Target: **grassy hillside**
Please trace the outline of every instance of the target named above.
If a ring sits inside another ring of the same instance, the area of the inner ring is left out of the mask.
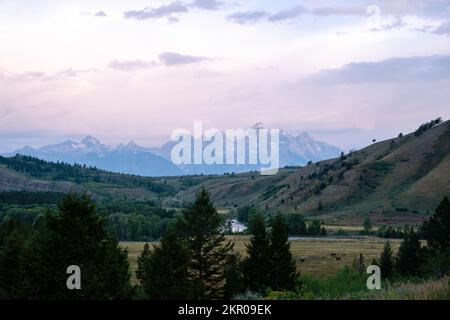
[[[339,158],[324,161],[303,167],[281,169],[276,176],[262,176],[256,172],[240,174],[184,176],[180,177],[150,178],[107,172],[94,168],[79,165],[73,166],[61,163],[51,163],[25,156],[6,158],[0,157],[0,192],[20,190],[38,192],[88,192],[98,199],[122,199],[126,201],[156,201],[167,208],[179,208],[186,202],[192,201],[196,193],[205,186],[210,192],[217,208],[232,212],[245,205],[252,205],[267,212],[301,213],[309,217],[319,217],[328,224],[360,225],[365,216],[370,216],[375,223],[388,224],[420,223],[435,207],[442,197],[450,194],[450,121],[435,126],[429,126],[414,133],[377,143]]]
[[[424,216],[430,213],[442,197],[450,193],[450,122],[448,121],[417,135],[413,133],[377,143],[338,159],[327,160],[298,169],[282,169],[278,175],[271,177],[263,177],[256,174],[247,174],[211,179],[179,193],[178,198],[184,200],[191,200],[201,187],[207,187],[217,204],[221,206],[241,206],[245,204],[251,204],[267,211],[297,212],[312,216],[320,216],[329,223],[345,220],[349,223],[360,224],[367,214],[380,223],[394,223],[398,224],[422,221]],[[323,209],[319,211],[320,201]]]
[[[140,200],[140,201],[157,199],[163,196],[168,196],[175,193],[175,189],[167,184],[162,179],[152,178],[121,174],[104,171],[96,168],[77,165],[70,165],[62,163],[53,163],[26,156],[17,155],[11,158],[0,157],[0,192],[11,191],[50,192],[68,193],[69,192],[86,192],[92,194],[94,198],[106,198],[110,197],[117,199]]]

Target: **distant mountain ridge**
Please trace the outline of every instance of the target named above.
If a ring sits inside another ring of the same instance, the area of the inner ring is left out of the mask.
[[[194,200],[197,193],[204,187],[208,190],[217,207],[232,210],[249,205],[269,213],[300,213],[311,218],[318,218],[330,224],[340,223],[344,221],[345,225],[360,225],[366,216],[376,223],[400,225],[421,223],[434,209],[443,197],[450,195],[450,121],[442,123],[430,125],[412,133],[399,135],[394,138],[374,143],[360,150],[356,150],[336,158],[322,161],[302,167],[282,168],[275,176],[261,176],[250,172],[238,174],[208,176],[204,175],[151,178],[117,174],[96,169],[44,161],[28,157],[0,158],[0,192],[16,191],[37,192],[87,192],[97,199],[133,199],[139,201],[156,201],[164,207],[174,208]],[[105,150],[102,146],[88,138],[81,146],[66,144],[67,148],[88,149],[88,144],[95,150]],[[139,147],[132,143],[127,146],[140,154]],[[118,149],[127,147],[119,144]]]
[[[280,129],[279,149],[280,163],[279,167],[282,168],[288,166],[301,166],[305,165],[310,161],[315,162],[336,157],[340,155],[341,149],[337,147],[321,141],[317,141],[306,132],[296,135],[292,135]],[[179,166],[185,174],[221,174],[234,172],[237,173],[259,170],[261,166],[248,164],[240,165],[222,164],[224,165],[183,165]],[[151,151],[169,160],[171,159],[171,149],[179,142],[169,141],[160,148],[152,148]],[[251,127],[256,130],[264,129],[263,123],[258,123]],[[247,140],[245,144],[247,150],[249,149]],[[207,143],[202,146],[205,148]],[[191,151],[193,152],[193,146]]]
[[[159,148],[148,148],[140,146],[133,141],[115,146],[103,144],[93,136],[88,135],[80,143],[70,140],[57,144],[43,146],[37,149],[27,146],[14,152],[10,156],[17,154],[28,155],[48,161],[83,164],[114,172],[146,176],[170,176],[200,174],[221,174],[234,172],[238,173],[255,170],[259,170],[260,166],[256,165],[181,165],[177,166],[171,162],[171,150],[179,142],[169,141]],[[305,165],[310,161],[314,162],[335,157],[341,153],[340,149],[324,142],[317,141],[306,133],[293,135],[280,131],[280,167]],[[262,123],[258,123],[251,128],[259,130],[263,128]]]
[[[59,144],[43,146],[37,149],[27,146],[14,152],[14,154],[19,154],[31,156],[48,161],[59,162],[65,162],[71,164],[83,164],[96,167],[104,170],[121,173],[145,176],[166,176],[181,175],[182,173],[179,168],[169,161],[151,152],[147,149],[139,146],[132,141],[125,145],[121,144],[114,146],[105,145],[95,138],[91,136],[86,136],[80,143],[69,140]]]
[[[318,162],[299,168],[282,169],[276,176],[260,177],[253,175],[236,175],[227,180],[223,179],[209,180],[182,191],[178,195],[179,201],[192,201],[201,188],[207,188],[215,202],[221,206],[235,206],[239,207],[250,205],[267,212],[301,213],[310,216],[319,216],[332,222],[336,219],[360,224],[363,216],[369,216],[378,223],[390,222],[399,224],[417,222],[421,222],[424,216],[431,213],[443,197],[450,195],[450,120],[443,123],[430,122],[415,132],[372,144],[364,148],[339,157]]]

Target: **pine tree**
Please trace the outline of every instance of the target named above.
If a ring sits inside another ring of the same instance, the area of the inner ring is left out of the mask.
[[[365,271],[365,266],[364,257],[362,253],[360,253],[359,258],[357,264],[357,270],[360,274],[364,274],[366,270]]]
[[[431,218],[422,225],[422,232],[427,242],[428,252],[429,254],[426,265],[427,272],[439,277],[450,274],[450,202],[448,197],[444,197]]]
[[[429,248],[437,253],[442,253],[450,251],[450,201],[448,197],[444,197],[440,204],[436,209],[434,214],[428,221],[424,223],[423,228],[423,232],[427,241],[427,244]]]
[[[318,207],[318,211],[323,211],[323,205],[322,201],[319,201]]]
[[[370,218],[368,217],[366,217],[363,224],[364,232],[364,234],[369,235],[371,233],[372,229],[372,223]]]
[[[189,263],[189,253],[187,249],[177,236],[174,231],[169,230],[163,236],[159,245],[154,246],[152,251],[147,243],[138,259],[138,268],[136,275],[146,293],[150,299],[161,300],[172,300],[189,299],[188,269]]]
[[[22,272],[24,279],[24,298],[31,299],[123,299],[130,298],[133,292],[130,283],[129,263],[127,251],[121,248],[117,240],[109,235],[106,231],[103,219],[96,214],[95,206],[90,197],[83,195],[68,195],[59,206],[58,213],[46,213],[42,226],[34,238],[30,241],[31,245],[25,250]],[[81,290],[68,290],[66,284],[68,276],[66,272],[69,265],[78,265],[81,270]]]
[[[295,262],[290,251],[290,244],[288,240],[288,228],[285,223],[282,215],[278,214],[272,222],[272,228],[270,236],[270,248],[272,268],[271,267],[270,277],[271,289],[279,291],[288,290],[294,290],[295,288],[298,275]]]
[[[379,261],[379,265],[381,270],[381,274],[383,278],[387,279],[391,279],[393,275],[394,271],[394,265],[395,263],[391,245],[389,241],[387,241],[380,256]]]
[[[287,214],[285,218],[285,220],[288,226],[289,235],[294,235],[299,236],[308,234],[307,233],[307,228],[306,223],[304,217],[300,214]]]
[[[409,230],[405,230],[405,237],[401,244],[396,258],[395,269],[398,274],[403,277],[416,276],[420,275],[420,269],[423,263],[423,252],[421,246],[421,244],[416,232],[412,228]]]
[[[320,235],[321,231],[322,225],[321,221],[317,220],[313,220],[309,225],[308,228],[308,235]]]
[[[194,203],[184,210],[178,226],[185,236],[190,258],[189,271],[189,279],[192,299],[220,299],[224,296],[225,269],[228,256],[233,250],[233,244],[229,241],[225,241],[225,237],[223,231],[224,222],[215,209],[208,193],[204,188],[198,195]]]
[[[225,271],[225,278],[224,299],[231,299],[235,296],[245,291],[243,280],[242,265],[242,261],[239,253],[234,253],[228,255]]]
[[[23,223],[17,220],[9,220],[0,224],[0,299],[21,299],[21,289],[22,281],[21,277],[22,257],[26,245],[27,237],[26,233],[27,229]]]
[[[247,256],[243,262],[244,280],[246,288],[254,292],[264,292],[271,284],[269,280],[272,264],[271,265],[270,248],[270,242],[267,233],[265,220],[261,213],[257,213],[252,218],[249,230],[252,235],[249,243],[247,246]]]

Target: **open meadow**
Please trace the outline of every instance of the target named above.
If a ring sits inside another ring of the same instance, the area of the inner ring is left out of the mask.
[[[299,272],[317,277],[326,277],[334,274],[341,268],[346,265],[352,266],[354,258],[358,258],[361,252],[364,256],[366,265],[370,264],[373,258],[378,258],[387,239],[367,237],[345,238],[326,237],[324,238],[294,238],[291,241],[291,251],[295,259]],[[146,242],[121,242],[122,246],[128,248],[132,274],[132,282],[136,283],[135,272],[137,268],[137,259],[145,243]],[[227,238],[235,243],[235,250],[244,256],[246,253],[246,245],[249,240],[249,236],[228,236]],[[398,250],[401,240],[389,239],[395,253]]]

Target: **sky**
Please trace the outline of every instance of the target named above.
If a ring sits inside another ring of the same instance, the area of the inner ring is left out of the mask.
[[[381,140],[414,130],[421,123],[439,117],[450,119],[450,0],[306,0],[302,1],[280,0],[163,0],[159,1],[121,0],[0,0],[0,152],[9,152],[29,144],[35,147],[68,139],[79,140],[89,133],[108,145],[133,140],[144,146],[158,146],[168,140],[175,129],[182,128],[192,130],[194,121],[201,120],[206,128],[230,129],[250,127],[259,121],[269,128],[278,128],[294,133],[306,131],[316,138],[347,150],[364,147],[374,139]]]

